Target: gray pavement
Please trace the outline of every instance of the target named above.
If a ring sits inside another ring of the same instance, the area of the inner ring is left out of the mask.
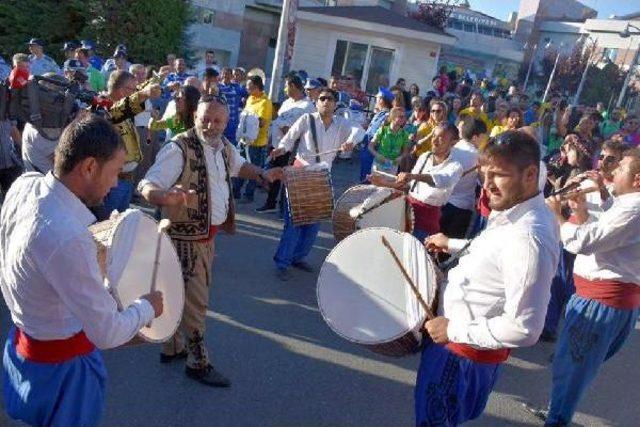
[[[282,224],[274,214],[256,215],[252,209],[264,200],[264,194],[258,193],[256,205],[239,207],[238,232],[235,236],[218,235],[206,337],[214,364],[233,381],[231,389],[210,389],[185,378],[183,364],[160,365],[158,361],[159,346],[149,345],[104,352],[109,373],[108,396],[103,426],[300,426],[408,426],[413,424],[413,388],[418,356],[397,359],[380,356],[341,339],[328,328],[318,311],[315,292],[316,275],[295,271],[293,280],[284,283],[277,280],[271,258],[277,245]],[[553,345],[539,344],[534,347],[515,351],[505,366],[485,413],[470,426],[533,426],[542,424],[521,409],[521,400],[543,406],[548,396],[550,380],[549,359],[553,351]],[[622,351],[606,364],[580,405],[574,424],[584,426],[636,426],[640,417],[640,376],[638,359],[640,335],[636,329]],[[336,197],[356,181],[358,165],[341,162],[334,166],[334,183]],[[312,264],[319,267],[334,243],[328,222],[323,227],[310,258]],[[10,322],[3,303],[0,313],[3,341]],[[0,426],[17,425],[0,413]]]

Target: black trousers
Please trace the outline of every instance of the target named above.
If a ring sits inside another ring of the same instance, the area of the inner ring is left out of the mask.
[[[3,199],[10,187],[17,178],[21,175],[23,171],[20,166],[16,166],[10,168],[0,169],[0,188],[2,192],[2,199]]]
[[[451,238],[464,238],[472,217],[473,211],[459,208],[449,203],[448,203],[441,208],[440,228],[442,233]]]
[[[269,185],[269,190],[267,199],[264,205],[275,207],[278,200],[278,196],[280,192],[281,188],[281,181],[275,181]],[[288,165],[290,156],[290,152],[283,155],[269,162],[269,168],[278,167],[283,167]]]

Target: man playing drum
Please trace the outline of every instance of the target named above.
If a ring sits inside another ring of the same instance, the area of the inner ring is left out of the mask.
[[[318,112],[304,115],[297,120],[282,139],[278,147],[271,152],[270,157],[273,159],[293,150],[296,140],[300,139],[297,155],[298,160],[311,165],[323,162],[330,168],[339,148],[345,151],[350,151],[364,136],[364,130],[358,126],[354,126],[344,118],[334,114],[337,100],[337,93],[330,89],[323,89],[320,93],[317,103]],[[319,230],[319,223],[297,226],[293,225],[288,207],[285,210],[284,227],[278,248],[274,258],[278,271],[278,277],[284,281],[289,279],[289,267],[293,267],[310,272],[314,270],[304,259],[310,253]],[[315,126],[315,136],[311,123],[312,119]]]
[[[185,305],[180,328],[173,338],[164,344],[160,359],[163,364],[186,356],[186,376],[210,386],[227,387],[231,383],[210,364],[204,341],[205,322],[208,303],[214,247],[214,238],[219,228],[232,234],[235,230],[235,211],[231,186],[231,177],[273,182],[281,177],[283,169],[275,168],[265,171],[246,161],[223,135],[229,118],[229,113],[225,98],[213,95],[203,95],[196,110],[195,127],[177,136],[160,151],[155,162],[138,186],[139,191],[147,201],[162,208],[164,217],[169,218],[173,224],[168,230],[180,258],[185,286]],[[185,345],[183,333],[188,341]]]
[[[106,368],[98,348],[113,348],[130,341],[138,331],[163,312],[162,293],[155,292],[142,296],[121,312],[104,286],[97,258],[97,247],[87,227],[96,220],[87,206],[99,205],[109,190],[115,186],[125,161],[125,149],[121,138],[110,123],[97,116],[87,116],[71,123],[62,134],[55,153],[54,171],[44,176],[35,172],[25,174],[15,182],[8,193],[1,213],[0,236],[0,284],[14,324],[5,345],[3,367],[5,408],[10,416],[32,425],[97,425],[102,414],[105,400]]]
[[[558,232],[553,215],[546,206],[538,187],[540,153],[538,143],[523,132],[511,131],[503,134],[489,145],[482,157],[484,181],[492,211],[487,228],[469,244],[464,240],[449,238],[440,233],[425,239],[427,248],[435,252],[443,251],[454,254],[468,248],[468,253],[460,258],[458,266],[451,270],[441,292],[439,316],[426,322],[427,341],[423,349],[415,391],[416,425],[456,425],[478,417],[483,411],[498,375],[500,364],[508,358],[510,348],[535,345],[542,330],[550,291],[550,285],[559,257]]]

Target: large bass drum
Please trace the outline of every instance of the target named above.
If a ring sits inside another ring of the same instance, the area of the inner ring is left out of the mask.
[[[158,236],[158,226],[155,220],[138,210],[130,209],[108,220],[97,223],[89,227],[97,246],[98,261],[104,277],[106,286],[117,303],[119,310],[124,310],[137,299],[150,292],[153,268],[155,259],[156,240]],[[184,304],[184,282],[182,277],[180,263],[170,238],[162,231],[159,261],[155,288],[163,293],[163,313],[137,334],[143,341],[155,343],[167,341],[175,332],[181,320]]]
[[[341,241],[330,253],[321,268],[317,285],[318,303],[322,316],[332,330],[345,339],[365,347],[379,354],[398,357],[407,355],[417,350],[422,338],[421,329],[427,316],[389,251],[381,241],[382,236],[386,237],[428,305],[436,312],[437,292],[436,268],[422,243],[410,234],[387,228],[370,228],[358,231]]]
[[[386,227],[411,233],[414,225],[414,215],[413,208],[407,203],[405,195],[400,191],[389,188],[383,188],[372,185],[356,185],[345,191],[338,199],[332,216],[333,232],[336,242],[340,241],[357,230],[372,227]]]

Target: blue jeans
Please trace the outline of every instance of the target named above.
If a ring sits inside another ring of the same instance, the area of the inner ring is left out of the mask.
[[[552,370],[552,388],[548,416],[545,426],[569,425],[580,399],[598,372],[602,364],[620,350],[634,328],[640,309],[627,310],[614,308],[597,301],[584,298],[574,294],[568,302],[563,328],[557,344]]]
[[[414,392],[416,427],[437,426],[455,426],[478,417],[483,411],[499,374],[500,368],[500,363],[478,363],[457,355],[453,353],[444,346],[428,342],[423,350]]]
[[[545,319],[544,331],[549,334],[555,334],[559,321],[563,314],[564,306],[575,292],[575,288],[573,276],[573,267],[576,255],[561,249],[561,253],[557,270],[551,285],[551,294]]]
[[[296,262],[302,261],[311,251],[320,227],[320,223],[298,226],[293,225],[287,200],[286,206],[284,210],[284,227],[276,253],[273,258],[278,269],[286,269]]]
[[[374,160],[374,157],[368,149],[369,137],[365,135],[365,139],[362,141],[360,153],[360,180],[361,182],[365,180],[367,175],[371,174],[371,172]]]
[[[133,195],[133,184],[127,180],[118,179],[118,183],[116,187],[112,188],[107,195],[104,201],[104,206],[108,216],[114,210],[122,212],[129,208],[130,203]]]
[[[233,181],[233,187],[234,197],[239,198],[245,181],[248,181],[245,190],[244,194],[247,199],[253,199],[257,182],[253,180],[247,180],[240,178],[235,178]],[[267,146],[257,147],[250,146],[249,149],[250,163],[263,169],[266,158]]]

